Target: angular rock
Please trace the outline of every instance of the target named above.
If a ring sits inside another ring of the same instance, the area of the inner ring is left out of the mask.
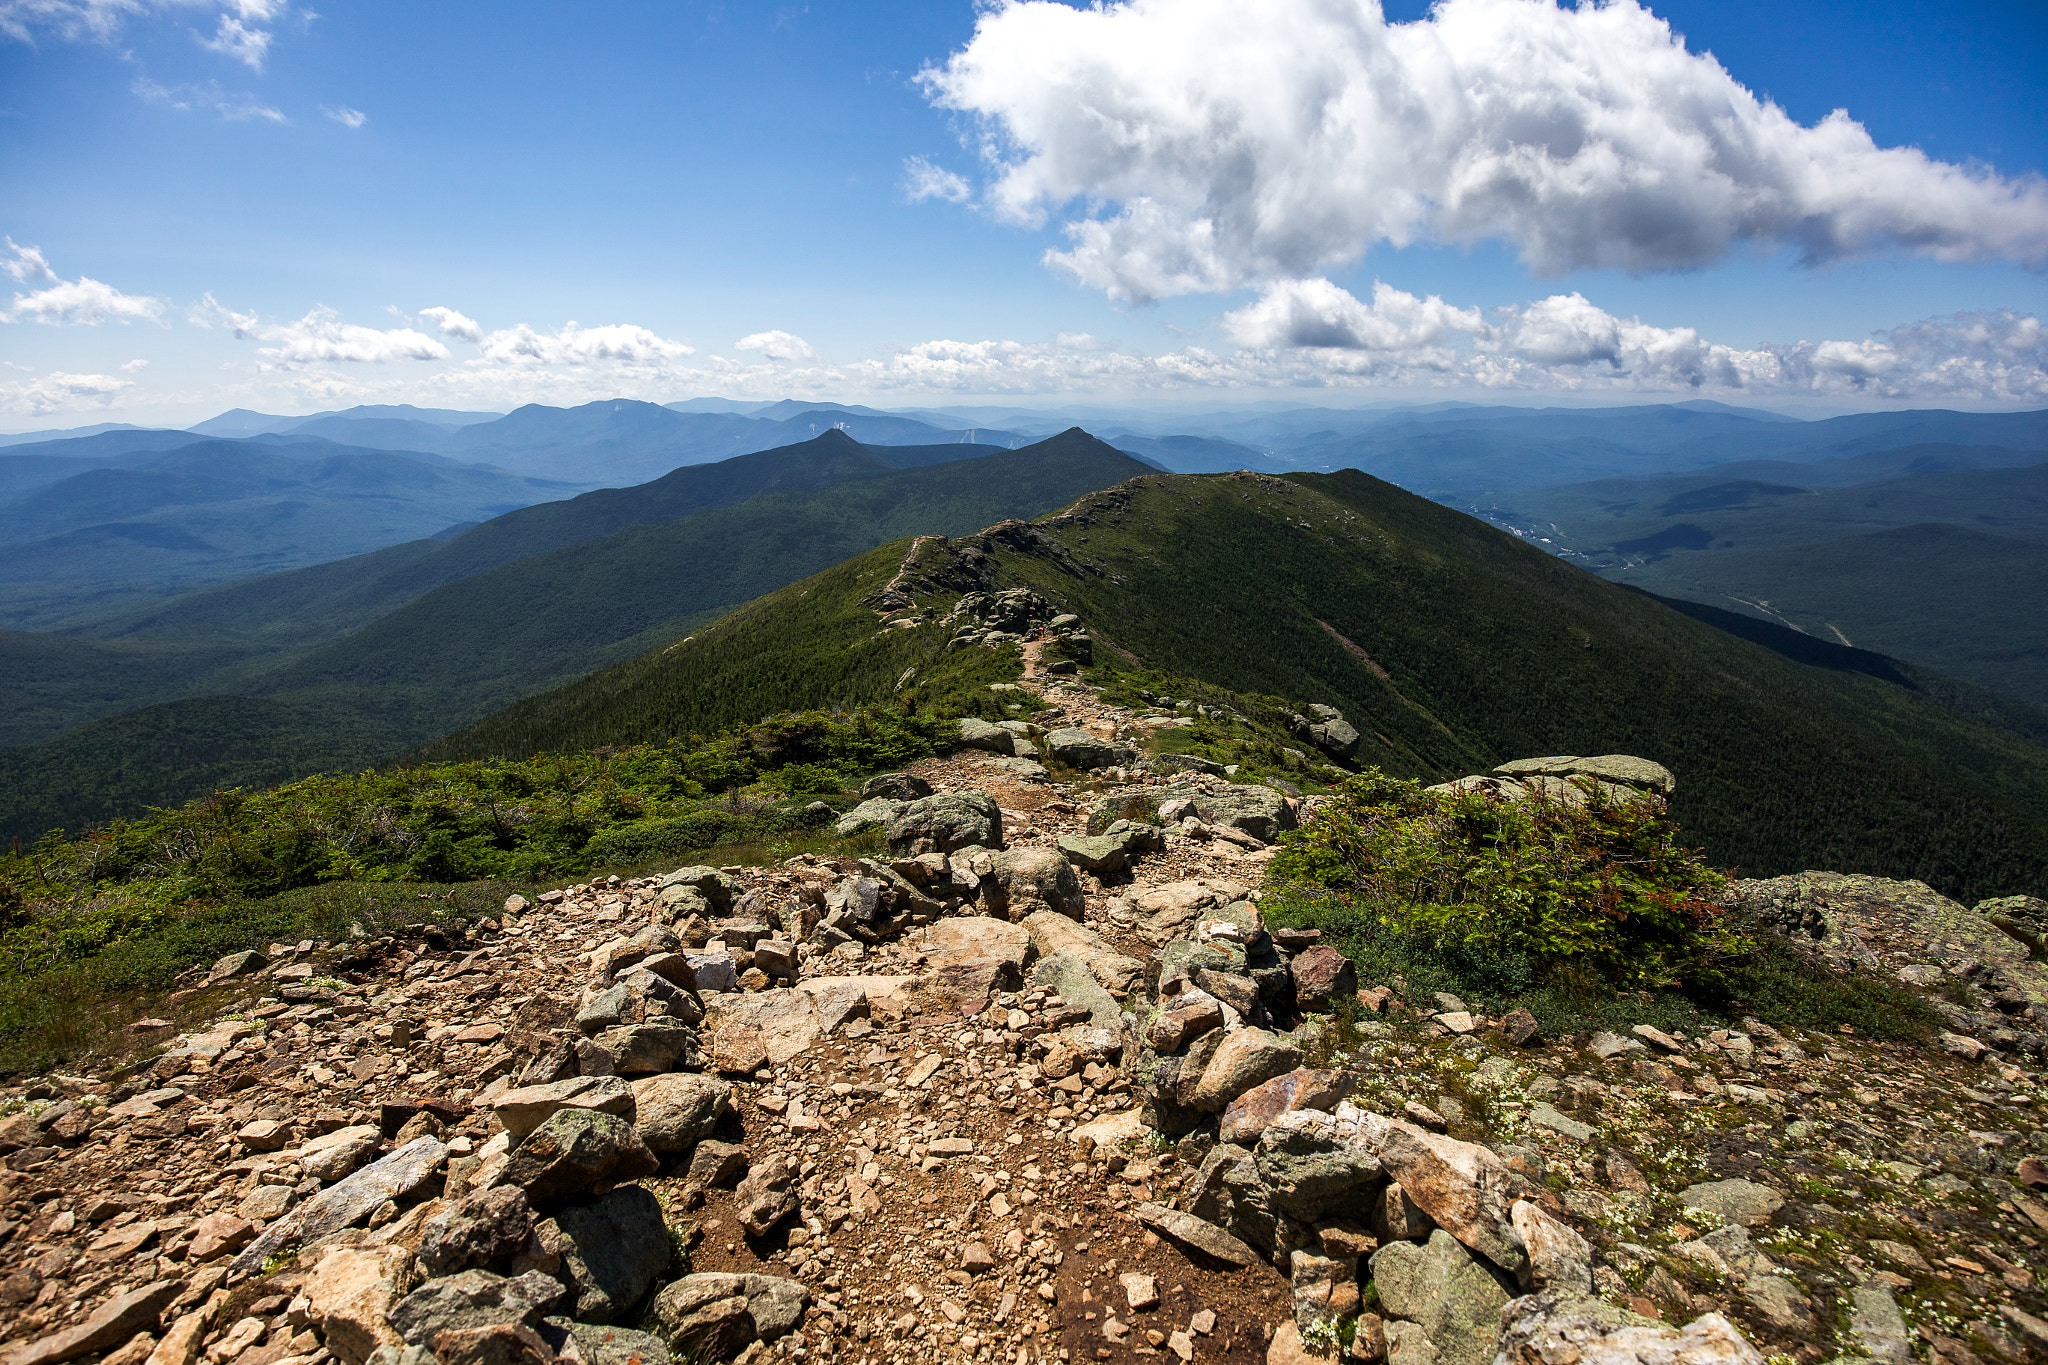
[[[694,891],[706,901],[716,913],[724,914],[744,889],[741,884],[729,875],[717,869],[701,865],[692,865],[667,874],[662,880],[661,888],[664,893],[679,888]]]
[[[1351,1072],[1298,1068],[1248,1089],[1228,1104],[1221,1119],[1219,1138],[1221,1142],[1244,1145],[1257,1141],[1281,1114],[1302,1109],[1329,1111],[1350,1092],[1356,1078]]]
[[[1536,1294],[1514,1300],[1502,1314],[1500,1352],[1502,1365],[1764,1365],[1764,1357],[1725,1317],[1717,1313],[1704,1314],[1683,1329],[1670,1328],[1608,1305],[1597,1299],[1577,1299],[1561,1294]]]
[[[7,1365],[49,1365],[119,1346],[139,1332],[154,1332],[160,1313],[178,1297],[184,1286],[177,1280],[161,1280],[118,1294],[75,1325],[37,1339],[7,1356]]]
[[[1300,1010],[1319,1013],[1330,1011],[1337,1001],[1354,997],[1357,990],[1355,965],[1337,949],[1322,944],[1306,949],[1296,956],[1291,964],[1295,985],[1295,1004]]]
[[[387,1314],[390,1326],[409,1346],[429,1343],[442,1333],[501,1325],[535,1325],[545,1310],[561,1299],[564,1290],[559,1282],[537,1270],[512,1278],[474,1269],[429,1281],[396,1303]]]
[[[615,1076],[657,1074],[680,1066],[701,1064],[697,1054],[698,1032],[692,1026],[667,1019],[651,1019],[644,1022],[608,1029],[598,1035],[594,1041],[609,1055]]]
[[[675,1073],[644,1078],[631,1084],[637,1115],[634,1126],[649,1149],[658,1153],[685,1150],[712,1133],[721,1118],[731,1109],[731,1084],[719,1078],[692,1073]]]
[[[247,1244],[256,1234],[256,1226],[248,1220],[223,1211],[202,1217],[193,1227],[193,1234],[185,1252],[188,1264],[202,1264]]]
[[[888,824],[885,837],[892,853],[949,852],[974,845],[992,849],[1002,846],[1001,812],[992,798],[979,791],[933,795],[906,804]]]
[[[1035,955],[1031,935],[1023,926],[986,915],[964,915],[944,918],[909,940],[924,953],[927,965],[934,970],[976,965],[993,967],[1002,989],[1015,990],[1022,982],[1022,967]]]
[[[1160,1013],[1147,1028],[1146,1041],[1157,1052],[1166,1054],[1177,1053],[1192,1040],[1223,1025],[1223,1010],[1220,1002],[1205,993],[1186,992],[1176,999],[1176,1006]]]
[[[447,1146],[434,1137],[423,1135],[311,1197],[271,1225],[235,1258],[231,1268],[238,1274],[258,1270],[266,1258],[287,1245],[310,1245],[368,1218],[382,1204],[405,1197],[422,1187],[446,1160]]]
[[[835,820],[834,831],[843,837],[851,836],[870,826],[885,826],[897,817],[907,801],[883,796],[877,796],[862,801]]]
[[[798,988],[779,988],[720,998],[707,1023],[717,1031],[713,1040],[713,1057],[719,1056],[719,1040],[734,1027],[756,1030],[768,1062],[779,1066],[811,1048],[822,1034],[821,1025],[810,994]],[[718,1070],[758,1069],[732,1067],[720,1063]]]
[[[978,718],[964,717],[958,723],[958,742],[961,747],[980,750],[1013,757],[1017,751],[1017,737],[1009,730]]]
[[[571,1288],[574,1316],[580,1321],[603,1324],[625,1322],[671,1259],[672,1249],[661,1206],[650,1190],[631,1184],[614,1190],[589,1203],[564,1207],[538,1229],[539,1240],[546,1249],[561,1256],[562,1271]]]
[[[1437,1225],[1503,1270],[1517,1273],[1526,1260],[1508,1215],[1513,1176],[1501,1160],[1486,1148],[1424,1131],[1407,1124],[1393,1124],[1381,1144],[1379,1155],[1388,1173]]]
[[[437,1365],[554,1365],[555,1353],[548,1343],[530,1326],[498,1324],[441,1332],[429,1342]]]
[[[570,1108],[608,1113],[633,1121],[635,1094],[632,1084],[616,1076],[582,1076],[549,1084],[524,1087],[507,1091],[491,1102],[494,1114],[515,1142],[521,1141],[556,1112]]]
[[[1593,1292],[1592,1249],[1582,1236],[1532,1202],[1525,1200],[1516,1202],[1510,1209],[1510,1222],[1526,1248],[1527,1262],[1520,1277],[1523,1287],[1538,1292],[1556,1290],[1578,1295],[1589,1295]]]
[[[794,1186],[798,1177],[797,1169],[786,1159],[778,1156],[753,1167],[736,1191],[735,1204],[736,1215],[742,1226],[753,1236],[760,1237],[797,1210],[798,1199]]]
[[[1085,911],[1085,898],[1072,864],[1052,849],[1029,847],[1008,850],[995,855],[990,873],[982,878],[979,889],[982,904],[990,914],[1020,920],[1041,911],[1056,912],[1072,920],[1079,920]]]
[[[1501,1024],[1502,1037],[1512,1046],[1523,1047],[1539,1040],[1541,1035],[1540,1026],[1531,1012],[1519,1008],[1502,1017]]]
[[[662,1339],[649,1333],[620,1327],[578,1323],[563,1317],[545,1319],[541,1332],[562,1360],[579,1365],[672,1365],[673,1358]]]
[[[325,1184],[340,1180],[350,1174],[375,1152],[379,1144],[380,1129],[372,1125],[358,1125],[341,1128],[314,1138],[303,1144],[299,1150],[298,1161],[303,1172]]]
[[[1477,1257],[1441,1227],[1422,1245],[1401,1240],[1382,1247],[1371,1258],[1372,1277],[1384,1312],[1422,1327],[1443,1365],[1488,1365],[1494,1357],[1502,1310],[1518,1293],[1511,1281]]]
[[[418,1254],[419,1267],[430,1277],[451,1275],[466,1269],[499,1267],[524,1250],[534,1230],[534,1217],[525,1192],[508,1184],[478,1191],[465,1196],[427,1220],[422,1232]]]
[[[865,801],[880,797],[902,802],[916,800],[934,794],[931,784],[922,778],[899,772],[886,772],[871,777],[863,784],[860,794]]]
[[[1769,1187],[1741,1179],[1725,1179],[1695,1184],[1685,1189],[1680,1196],[1681,1207],[1703,1209],[1718,1216],[1727,1223],[1747,1227],[1768,1224],[1785,1202],[1784,1197]]]
[[[1220,1113],[1230,1102],[1252,1088],[1300,1066],[1301,1050],[1282,1036],[1261,1029],[1245,1028],[1224,1038],[1185,1102],[1201,1112]]]
[[[1106,835],[1063,835],[1057,841],[1056,846],[1060,854],[1073,864],[1091,873],[1108,874],[1120,871],[1126,866],[1126,841]]]
[[[1131,750],[1102,739],[1084,728],[1066,727],[1048,732],[1044,738],[1046,750],[1055,760],[1075,768],[1090,770],[1128,761],[1135,756]]]
[[[1128,987],[1145,970],[1142,962],[1118,951],[1098,934],[1063,914],[1048,910],[1029,915],[1023,921],[1023,927],[1029,934],[1041,957],[1048,958],[1064,953],[1081,963],[1094,978],[1105,986],[1121,989]]]
[[[403,1347],[405,1341],[387,1319],[390,1311],[419,1282],[412,1253],[401,1246],[338,1248],[321,1258],[302,1290],[312,1320],[319,1325],[327,1349],[345,1365],[360,1365],[382,1347]]]
[[[686,1179],[705,1188],[724,1186],[737,1178],[747,1169],[745,1148],[740,1144],[723,1142],[712,1139],[705,1139],[697,1144],[691,1158]]]
[[[652,1314],[681,1347],[711,1354],[733,1352],[751,1340],[776,1341],[800,1325],[810,1291],[798,1281],[763,1275],[708,1272],[684,1276],[656,1295]]]
[[[1254,1264],[1260,1258],[1245,1243],[1216,1226],[1190,1214],[1154,1203],[1141,1203],[1130,1211],[1141,1223],[1182,1246],[1190,1248],[1233,1268],[1240,1268]]]
[[[1281,833],[1296,827],[1297,822],[1294,810],[1282,793],[1264,785],[1234,784],[1219,791],[1201,790],[1191,797],[1195,811],[1205,823],[1232,828],[1266,843],[1274,842]]]
[[[660,1162],[640,1139],[630,1123],[615,1115],[585,1110],[561,1110],[546,1120],[515,1150],[505,1170],[505,1182],[521,1187],[535,1204],[585,1193],[601,1183],[635,1179],[658,1172]]]

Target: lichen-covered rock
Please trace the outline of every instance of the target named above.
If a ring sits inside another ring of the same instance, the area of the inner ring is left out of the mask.
[[[942,793],[907,803],[886,826],[886,839],[892,853],[950,852],[975,845],[993,849],[1002,846],[1001,812],[992,798],[981,792]]]
[[[1296,1008],[1306,1012],[1323,1013],[1333,1009],[1337,1002],[1355,997],[1357,990],[1356,966],[1343,953],[1328,945],[1314,945],[1299,953],[1291,964]]]
[[[958,723],[958,742],[961,747],[982,750],[1006,756],[1014,756],[1017,752],[1017,737],[1008,729],[974,717],[964,717]]]
[[[1040,910],[1050,910],[1078,921],[1085,911],[1085,898],[1073,866],[1055,850],[1037,847],[1011,849],[995,855],[990,874],[981,879],[979,891],[986,910],[1018,921]]]
[[[537,1230],[540,1243],[559,1257],[573,1298],[574,1317],[588,1323],[616,1323],[625,1320],[670,1261],[672,1250],[661,1206],[649,1189],[627,1184],[592,1201],[563,1208]]]
[[[1500,1335],[1501,1311],[1518,1293],[1513,1281],[1439,1227],[1424,1245],[1403,1241],[1381,1247],[1371,1258],[1372,1277],[1384,1312],[1395,1319],[1413,1323],[1425,1333],[1443,1365],[1487,1365],[1493,1361]]]
[[[536,1204],[584,1193],[605,1182],[635,1179],[656,1173],[660,1162],[641,1140],[630,1123],[616,1115],[584,1110],[561,1110],[547,1119],[518,1146],[505,1170],[505,1181],[524,1189]]]
[[[1729,1320],[1717,1313],[1704,1314],[1682,1329],[1665,1326],[1595,1299],[1551,1293],[1525,1296],[1510,1303],[1502,1313],[1499,1354],[1502,1365],[1764,1365],[1764,1357]]]
[[[1231,1101],[1257,1085],[1296,1068],[1301,1063],[1301,1050],[1282,1036],[1262,1029],[1246,1028],[1225,1037],[1189,1095],[1187,1103],[1201,1112],[1221,1113]]]
[[[672,1073],[641,1078],[630,1085],[636,1108],[635,1128],[650,1150],[658,1152],[684,1151],[711,1133],[730,1108],[731,1084],[717,1077],[694,1073]]]
[[[525,1248],[534,1230],[534,1219],[526,1194],[515,1186],[498,1186],[466,1195],[427,1221],[420,1240],[418,1259],[421,1269],[429,1276],[447,1276],[470,1268],[502,1269]]]
[[[1424,1131],[1407,1123],[1390,1124],[1378,1153],[1389,1174],[1430,1218],[1464,1244],[1504,1271],[1517,1272],[1526,1258],[1509,1216],[1514,1177],[1499,1157],[1484,1147]]]

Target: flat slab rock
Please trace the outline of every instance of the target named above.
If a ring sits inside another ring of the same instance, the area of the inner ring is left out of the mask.
[[[1135,1217],[1146,1226],[1181,1245],[1195,1250],[1235,1268],[1241,1268],[1258,1262],[1259,1257],[1248,1245],[1222,1229],[1191,1214],[1154,1203],[1141,1203],[1132,1210]]]

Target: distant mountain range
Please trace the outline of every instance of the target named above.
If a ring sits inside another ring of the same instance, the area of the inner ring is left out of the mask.
[[[2048,701],[2048,500],[2048,451],[1991,446],[1927,443],[1857,453],[1811,464],[1766,459],[1738,462],[1691,474],[1503,491],[1468,506],[1481,516],[1605,577],[1792,627],[1822,639],[1873,648],[2043,706]]]
[[[428,748],[426,759],[485,758],[651,742],[738,725],[775,710],[919,702],[919,678],[953,647],[949,611],[964,593],[1027,587],[1082,618],[1103,671],[1156,670],[1147,684],[1187,696],[1190,679],[1243,693],[1338,706],[1362,734],[1356,762],[1431,781],[1488,768],[1514,755],[1626,752],[1653,756],[1681,775],[1672,808],[1716,864],[1764,876],[1820,865],[1923,879],[1965,899],[2015,887],[2048,888],[2048,715],[1881,656],[1820,642],[1767,623],[1739,621],[1740,634],[1574,568],[1474,519],[1353,470],[1331,475],[1148,476],[1086,497],[1055,514],[947,542],[894,542],[783,589],[618,666],[516,704]],[[901,628],[876,629],[881,605]]]
[[[802,445],[679,470],[644,488],[601,492],[513,513],[459,534],[203,592],[103,622],[96,638],[0,632],[0,675],[19,679],[22,708],[3,737],[22,747],[0,752],[0,838],[21,837],[186,797],[229,771],[264,782],[396,754],[520,698],[618,661],[760,594],[900,534],[957,534],[1009,517],[1033,515],[1150,468],[1078,431],[1014,451],[988,446],[866,447],[833,429]],[[275,742],[269,759],[262,743],[239,738],[214,761],[197,761],[237,731],[216,713],[244,717]]]
[[[234,747],[233,772],[304,770],[321,752],[337,763],[390,752],[600,667],[884,538],[906,533],[960,534],[1007,515],[1029,515],[1143,470],[1288,472],[1321,465],[1360,467],[1493,521],[1548,551],[1627,583],[1890,654],[2028,700],[2047,701],[2048,628],[2031,609],[2048,577],[2039,465],[2048,459],[2048,414],[1880,413],[1810,422],[1712,403],[1601,409],[1523,409],[1451,404],[1359,410],[1257,407],[1176,417],[1105,411],[1106,444],[1078,432],[1043,440],[1056,413],[1004,408],[881,410],[851,405],[717,399],[664,405],[624,400],[494,414],[386,405],[286,418],[236,409],[189,431],[97,427],[0,448],[0,677],[15,703],[0,720],[0,746],[36,745],[40,773],[149,742],[152,707],[188,757],[228,732],[201,702],[226,697],[277,743],[273,770],[262,745]],[[127,800],[168,799],[161,784],[231,769],[147,761],[136,753],[133,783],[80,782],[101,795],[62,818],[98,818]],[[47,790],[23,768],[31,824]]]

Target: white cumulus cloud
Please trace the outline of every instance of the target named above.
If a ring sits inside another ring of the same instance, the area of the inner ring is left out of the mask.
[[[540,332],[524,324],[490,332],[477,343],[485,361],[522,366],[659,366],[693,354],[693,348],[682,342],[664,338],[646,328],[629,324],[616,324],[584,329],[572,320],[556,333]]]
[[[410,328],[379,329],[345,322],[335,310],[319,306],[294,322],[263,323],[255,313],[240,314],[220,306],[209,293],[190,319],[196,326],[228,326],[239,339],[264,342],[256,354],[273,364],[290,366],[327,362],[384,363],[399,360],[446,360],[451,356],[447,348],[438,341]]]
[[[242,62],[258,72],[262,70],[272,36],[267,29],[248,27],[238,16],[224,14],[219,16],[217,29],[213,38],[200,40],[202,46]]]
[[[331,120],[351,129],[361,128],[367,121],[367,116],[364,112],[345,105],[330,106],[322,105],[322,112]]]
[[[788,361],[810,359],[815,355],[813,348],[803,339],[780,329],[751,334],[741,338],[735,344],[735,349],[747,352],[756,352],[773,361]]]
[[[478,343],[483,339],[484,333],[481,324],[453,309],[439,306],[421,309],[421,317],[432,322],[444,337]]]
[[[273,35],[268,27],[291,12],[283,0],[0,0],[0,34],[24,43],[34,43],[40,37],[111,44],[119,40],[130,23],[168,15],[214,12],[215,35],[198,39],[204,47],[261,70]]]
[[[972,187],[966,179],[956,173],[936,165],[922,156],[908,158],[905,163],[905,194],[911,202],[935,199],[956,203],[965,202],[973,196]]]
[[[131,381],[108,375],[52,372],[39,378],[15,383],[0,383],[0,410],[16,414],[37,416],[55,412],[108,407],[126,390],[134,387]]]
[[[38,248],[21,246],[8,239],[0,239],[13,254],[12,260],[0,260],[0,268],[18,283],[44,286],[27,293],[15,293],[10,305],[0,309],[0,321],[95,326],[108,321],[157,321],[166,309],[163,301],[152,297],[129,295],[105,283],[83,276],[67,282],[55,273]]]
[[[1794,247],[1811,263],[1895,248],[1948,260],[2005,259],[2048,264],[2048,184],[1935,161],[1914,148],[1882,148],[1844,110],[1805,127],[1740,84],[1709,55],[1690,53],[1665,22],[1632,0],[1560,8],[1549,0],[1443,0],[1420,22],[1388,24],[1375,0],[1128,0],[1081,9],[1045,0],[996,0],[965,47],[922,77],[934,103],[979,117],[993,180],[983,198],[999,216],[1033,225],[1079,200],[1090,212],[1066,223],[1072,250],[1048,253],[1050,263],[1116,298],[1133,301],[1311,277],[1380,243],[1508,241],[1543,274],[1596,266],[1641,271],[1708,265],[1740,247]]]

